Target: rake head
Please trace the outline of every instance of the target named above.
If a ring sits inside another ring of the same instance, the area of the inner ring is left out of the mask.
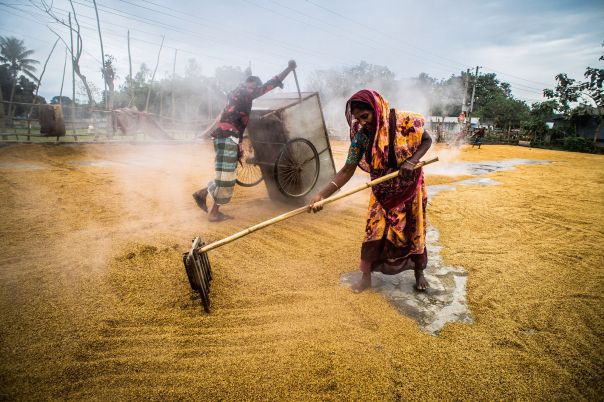
[[[187,275],[191,288],[199,294],[205,312],[210,313],[210,301],[209,299],[210,285],[212,278],[211,266],[206,252],[201,253],[200,249],[206,244],[198,237],[193,239],[191,250],[188,252],[183,254],[183,261]]]

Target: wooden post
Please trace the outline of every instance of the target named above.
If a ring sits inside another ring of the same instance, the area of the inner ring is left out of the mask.
[[[75,124],[75,104],[76,106],[75,97],[75,64],[76,62],[74,57],[73,38],[73,30],[71,20],[71,11],[68,15],[70,31],[70,35],[72,63],[72,105],[71,109],[72,121],[72,130],[74,134],[76,133]]]
[[[38,85],[37,85],[33,101],[28,114],[28,134],[32,133],[31,132],[31,116],[33,112],[33,110],[36,104],[37,98],[39,92],[39,88],[49,60],[53,53],[60,38],[57,38],[43,66],[43,68],[39,78],[38,79]]]
[[[208,80],[206,88],[207,88],[207,97],[208,111],[207,109],[208,116],[208,120],[211,120],[212,118],[213,110],[212,105],[211,86],[209,80]]]
[[[174,56],[173,66],[173,70],[171,84],[171,112],[172,124],[174,124],[175,118],[175,98],[174,94],[175,88],[174,90],[175,72],[176,65],[177,51],[179,49],[175,49]]]
[[[162,47],[163,49],[164,38],[165,38],[162,34],[162,40],[158,54],[155,68],[150,82],[149,85],[146,102],[145,109],[146,112],[148,109],[149,102],[150,98],[150,94],[152,86],[155,76],[159,63]]]
[[[5,125],[5,119],[4,104],[3,97],[1,89],[0,90],[0,131],[4,133]],[[3,140],[7,140],[9,138],[5,135],[1,135]],[[18,136],[17,139],[18,141]]]
[[[105,106],[106,110],[108,107],[108,102],[107,83],[105,77],[105,68],[104,51],[100,23],[97,6],[96,1],[97,0],[93,0],[93,3],[95,11],[99,36],[101,52],[101,61],[102,65],[101,65],[104,84]]]
[[[164,96],[163,90],[163,86],[164,85],[160,84],[160,90],[159,88],[160,96],[159,115],[160,122],[163,116],[163,94]]]
[[[130,40],[130,33],[128,29],[127,40],[128,38],[128,49],[129,69],[129,85],[130,99],[129,106],[134,100],[134,91],[132,87],[132,61],[131,57]]]
[[[59,100],[59,104],[62,108],[62,98],[64,83],[66,69],[67,55],[67,47],[65,50],[65,56],[64,67],[62,76],[62,80],[60,89]]]

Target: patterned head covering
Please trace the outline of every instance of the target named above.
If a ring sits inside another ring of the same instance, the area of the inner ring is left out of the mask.
[[[421,143],[424,130],[424,119],[421,114],[390,109],[388,103],[378,92],[365,89],[356,93],[347,101],[345,114],[350,128],[351,139],[355,137],[358,132],[362,127],[352,114],[351,105],[353,101],[362,102],[369,105],[374,111],[375,131],[369,134],[369,140],[365,156],[361,160],[358,165],[362,169],[370,173],[372,179],[385,175],[398,169],[404,161],[412,156]],[[401,176],[373,187],[372,191],[383,206],[388,209],[411,198],[423,181],[421,167],[406,177]]]
[[[368,172],[372,170],[382,170],[398,166],[413,154],[421,142],[424,129],[424,119],[421,114],[401,111],[391,110],[387,101],[377,92],[373,90],[364,89],[357,92],[347,101],[345,113],[350,129],[351,140],[362,127],[352,114],[351,105],[353,101],[363,102],[371,107],[374,113],[375,131],[371,135],[368,149],[366,155],[359,164],[360,168]],[[389,150],[392,145],[393,150]]]

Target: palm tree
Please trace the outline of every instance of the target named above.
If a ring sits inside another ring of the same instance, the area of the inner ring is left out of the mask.
[[[13,101],[18,77],[20,73],[32,79],[37,83],[38,81],[37,77],[33,74],[36,70],[35,64],[40,64],[37,60],[27,58],[35,52],[26,48],[23,41],[14,37],[6,37],[0,36],[0,62],[8,68],[10,76],[12,80],[12,85],[9,103],[8,117],[9,125],[12,125],[12,115],[14,111],[13,105]]]

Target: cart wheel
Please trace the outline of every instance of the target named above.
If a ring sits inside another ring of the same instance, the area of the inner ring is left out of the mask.
[[[315,185],[319,176],[320,164],[318,152],[312,143],[305,139],[297,138],[287,142],[277,157],[274,167],[274,178],[280,192],[286,196],[294,198],[302,197],[309,193]]]
[[[241,144],[244,155],[241,155],[237,165],[236,174],[236,183],[241,186],[246,187],[252,187],[260,183],[263,179],[260,166],[254,163],[254,151],[249,137],[243,137]]]

